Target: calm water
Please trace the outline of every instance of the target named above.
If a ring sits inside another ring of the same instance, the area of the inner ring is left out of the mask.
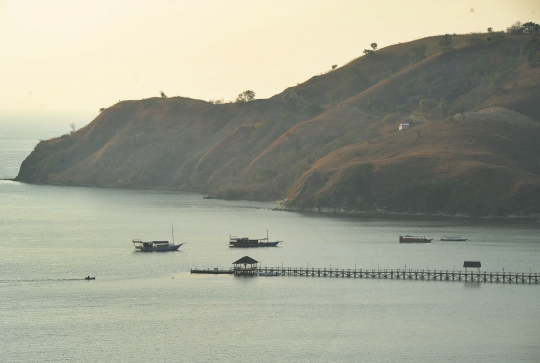
[[[190,268],[229,268],[232,262],[247,254],[267,266],[366,268],[459,269],[464,260],[480,260],[486,271],[540,272],[540,225],[535,221],[337,217],[272,211],[273,203],[207,200],[196,194],[135,190],[37,186],[0,180],[0,360],[8,362],[219,362],[452,362],[470,360],[477,362],[540,362],[540,285],[533,286],[447,282],[278,277],[241,278],[229,276],[189,275]],[[69,132],[69,123],[41,124],[41,131],[28,126],[32,121],[0,120],[0,177],[14,178],[21,162],[39,140]],[[170,227],[174,222],[176,242],[186,242],[176,253],[136,253],[131,246],[131,239],[170,239]],[[263,238],[268,228],[271,239],[284,239],[283,245],[277,248],[240,250],[227,248],[228,234]],[[421,234],[438,239],[443,235],[461,235],[472,239],[467,243],[397,244],[398,234]],[[86,275],[96,276],[95,282],[81,280]]]

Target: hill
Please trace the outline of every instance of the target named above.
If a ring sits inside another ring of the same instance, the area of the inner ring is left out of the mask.
[[[22,165],[16,180],[32,183],[188,190],[206,193],[218,198],[271,200],[285,199],[288,207],[301,209],[326,208],[363,211],[384,210],[391,212],[497,215],[540,213],[540,64],[523,51],[538,43],[537,35],[491,33],[431,37],[372,51],[339,68],[317,76],[268,99],[219,104],[180,97],[123,101],[105,110],[87,126],[73,133],[39,143]],[[398,124],[410,123],[410,129],[398,131]]]

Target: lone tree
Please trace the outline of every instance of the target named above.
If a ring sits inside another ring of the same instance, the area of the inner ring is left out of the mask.
[[[236,97],[236,102],[249,102],[255,99],[255,92],[251,90],[247,90],[238,95],[237,99]]]
[[[364,49],[363,54],[368,55],[374,55],[376,50],[378,46],[377,43],[371,43],[370,45],[372,49]]]
[[[333,64],[335,65],[332,65],[332,69],[333,71],[336,67],[337,69],[337,64]]]
[[[487,29],[488,33],[492,33],[493,32],[493,28],[492,27],[488,27]]]
[[[521,22],[519,21],[517,21],[509,27],[508,26],[506,32],[510,34],[523,34],[524,32],[523,26]]]
[[[540,25],[533,22],[526,22],[528,23],[524,23],[522,26],[524,33],[531,34],[539,34],[540,32]]]
[[[70,133],[72,134],[73,133],[76,131],[76,127],[74,123],[70,123],[70,125],[69,125],[71,129]]]
[[[104,111],[106,109],[104,108],[100,108],[99,111],[100,113]]]
[[[160,91],[160,94],[161,98],[167,98],[167,97],[163,91]]]

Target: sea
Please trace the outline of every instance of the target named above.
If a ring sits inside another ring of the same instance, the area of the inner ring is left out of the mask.
[[[481,261],[481,271],[540,273],[540,222],[531,218],[486,219],[410,216],[376,216],[279,211],[276,202],[233,201],[206,199],[200,193],[26,184],[12,181],[21,164],[40,140],[67,134],[73,121],[78,128],[91,121],[91,114],[0,112],[0,325],[0,362],[417,362],[536,363],[540,361],[540,285],[320,277],[203,275],[190,274],[191,269],[215,268],[230,269],[233,262],[247,255],[257,260],[261,266],[348,269],[376,269],[463,270],[463,261]],[[177,252],[151,253],[135,252],[131,240],[136,238],[184,243]],[[284,240],[277,248],[239,249],[228,247],[229,236],[264,238],[268,232],[270,240]],[[398,244],[399,234],[416,234],[435,239],[430,244]],[[440,242],[442,235],[467,237],[468,242]],[[94,276],[95,280],[85,281],[84,276]]]

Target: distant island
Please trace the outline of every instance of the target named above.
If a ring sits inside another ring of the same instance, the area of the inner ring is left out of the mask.
[[[343,66],[329,65],[329,70],[268,99],[256,99],[252,89],[241,93],[235,102],[208,101],[168,96],[121,102],[102,110],[88,126],[57,138],[40,142],[24,161],[15,180],[28,183],[162,189],[200,192],[212,198],[262,200],[281,200],[284,207],[298,210],[436,214],[480,216],[539,215],[540,204],[540,25],[515,23],[504,32],[435,36],[378,49],[375,42],[358,58]]]

